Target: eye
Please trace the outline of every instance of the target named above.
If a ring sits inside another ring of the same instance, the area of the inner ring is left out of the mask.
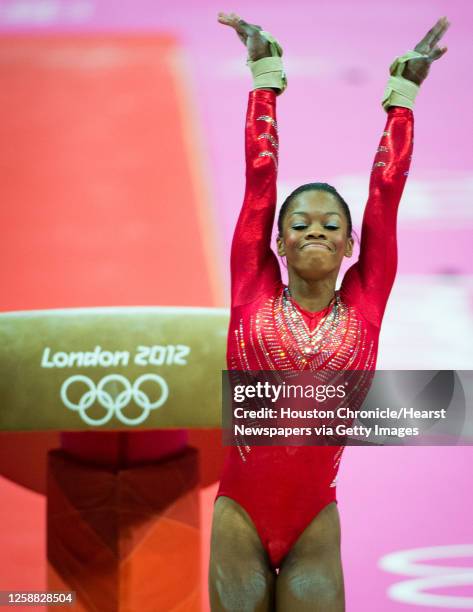
[[[302,230],[306,228],[308,226],[302,223],[298,223],[291,226],[292,229],[298,230]]]
[[[331,223],[324,225],[325,228],[330,230],[333,231],[338,230],[339,228],[339,226],[335,224]]]

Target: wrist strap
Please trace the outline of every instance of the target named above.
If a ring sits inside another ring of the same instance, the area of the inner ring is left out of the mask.
[[[407,53],[396,58],[390,67],[390,77],[384,92],[382,102],[383,108],[387,111],[390,106],[400,106],[413,109],[415,100],[420,87],[414,83],[402,77],[405,65],[408,60],[415,58],[424,57],[424,55],[415,51],[408,51]]]
[[[390,106],[399,106],[413,109],[416,96],[420,88],[414,83],[400,76],[391,76],[389,79],[384,93],[382,102],[383,108],[387,111]]]
[[[253,81],[254,89],[263,88],[274,88],[280,91],[276,94],[279,95],[287,88],[287,81],[284,70],[281,57],[266,57],[254,62],[248,62],[248,66],[249,66],[253,76]]]
[[[263,30],[259,32],[270,44],[271,57],[266,57],[256,61],[247,60],[247,64],[252,72],[254,89],[265,88],[272,88],[278,90],[277,95],[279,95],[287,88],[287,78],[284,69],[281,57],[283,53],[282,48],[278,42],[272,35]]]

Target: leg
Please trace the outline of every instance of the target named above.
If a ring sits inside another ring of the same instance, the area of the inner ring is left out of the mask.
[[[209,581],[211,612],[235,611],[244,612],[269,612],[273,609],[275,574],[270,568],[268,558],[251,519],[239,504],[227,497],[221,495],[215,503],[212,527]]]
[[[345,608],[344,601],[344,589],[340,550],[340,527],[337,505],[333,502],[324,508],[303,532],[282,563],[277,580],[276,589],[277,610],[296,612],[343,612]]]

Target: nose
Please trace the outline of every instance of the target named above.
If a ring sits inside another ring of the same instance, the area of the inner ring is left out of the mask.
[[[314,225],[309,226],[307,230],[305,235],[305,239],[318,239],[322,238],[325,239],[326,235],[323,229],[320,225],[312,224]]]

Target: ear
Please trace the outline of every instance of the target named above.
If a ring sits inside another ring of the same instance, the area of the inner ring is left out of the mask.
[[[285,250],[284,243],[282,238],[279,234],[276,239],[278,255],[282,257],[286,255]]]
[[[353,253],[354,243],[354,242],[353,238],[348,238],[345,250],[344,256],[347,257],[351,257]]]

